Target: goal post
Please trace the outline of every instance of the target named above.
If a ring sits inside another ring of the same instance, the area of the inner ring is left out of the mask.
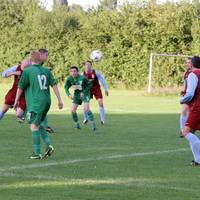
[[[154,58],[157,56],[164,57],[181,57],[183,58],[192,57],[188,55],[177,54],[173,54],[157,53],[151,53],[150,56],[149,61],[149,65],[148,80],[148,85],[147,92],[150,93],[152,92],[152,75],[154,62]]]

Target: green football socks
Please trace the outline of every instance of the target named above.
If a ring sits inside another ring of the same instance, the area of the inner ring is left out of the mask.
[[[48,126],[48,120],[47,116],[46,116],[42,123],[42,126],[45,128],[49,127]]]
[[[48,149],[50,144],[50,140],[48,135],[43,126],[41,126],[39,130],[41,138],[42,138],[45,144],[46,150]]]
[[[87,112],[88,116],[88,117],[90,121],[94,121],[94,115],[93,114],[90,110]]]
[[[76,112],[72,112],[72,118],[75,123],[79,122],[78,121],[78,116]]]
[[[41,154],[40,143],[40,131],[39,130],[37,131],[32,131],[32,136],[34,149],[34,153],[37,155]]]

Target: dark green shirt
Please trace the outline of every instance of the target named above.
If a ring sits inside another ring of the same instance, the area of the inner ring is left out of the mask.
[[[71,76],[68,77],[65,84],[65,90],[68,97],[70,94],[69,88],[70,90],[71,86],[74,90],[74,94],[77,95],[75,94],[80,94],[82,91],[84,95],[88,95],[91,87],[91,84],[88,79],[87,79],[83,76],[79,74],[78,75],[76,78],[74,78]]]
[[[57,83],[56,82],[52,74],[49,69],[42,67],[44,66],[38,65],[31,65],[23,71],[21,78],[17,87],[25,91],[25,95],[27,107],[27,111],[29,112],[33,112],[40,113],[44,104],[51,104],[50,93],[49,86],[53,86]]]

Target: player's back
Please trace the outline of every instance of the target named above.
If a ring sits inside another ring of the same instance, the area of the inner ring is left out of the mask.
[[[200,111],[200,70],[194,70],[193,73],[197,76],[198,80],[198,84],[196,90],[195,89],[195,94],[192,101],[192,105],[191,110],[196,110]]]
[[[51,103],[50,96],[49,86],[52,85],[52,87],[55,83],[55,80],[52,75],[49,69],[45,68],[40,65],[31,65],[29,68],[25,69],[23,73],[26,78],[27,83],[27,87],[25,91],[26,99],[29,110],[36,110],[37,112],[46,104],[50,104]]]

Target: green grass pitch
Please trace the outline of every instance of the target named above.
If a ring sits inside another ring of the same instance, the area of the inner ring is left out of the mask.
[[[149,96],[142,92],[138,92],[114,90],[110,90],[110,96],[105,98],[106,114],[106,123],[103,127],[99,122],[98,109],[96,102],[93,99],[91,107],[95,114],[98,129],[95,134],[91,130],[90,124],[80,130],[75,130],[69,113],[70,101],[65,97],[63,89],[61,89],[63,99],[65,104],[63,111],[58,111],[54,97],[51,109],[49,113],[49,123],[57,132],[50,136],[55,148],[55,153],[49,158],[45,160],[29,160],[28,157],[32,152],[32,142],[28,124],[18,124],[12,110],[5,117],[0,123],[0,200],[112,200],[188,200],[199,199],[200,189],[199,190],[200,180],[200,168],[189,166],[192,156],[186,140],[178,138],[178,127],[180,107],[177,96]],[[8,86],[2,84],[0,99],[2,103]],[[82,111],[82,107],[79,111],[80,120],[83,120]]]

